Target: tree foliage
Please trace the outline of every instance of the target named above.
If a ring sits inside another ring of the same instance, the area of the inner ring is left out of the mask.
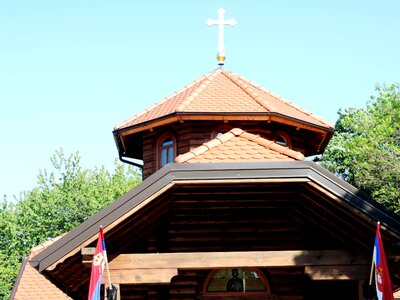
[[[377,201],[399,214],[400,210],[400,96],[400,88],[397,83],[390,86],[376,87],[377,95],[372,96],[365,109],[349,108],[343,111],[339,111],[339,118],[336,124],[336,131],[326,151],[322,165],[369,195]]]
[[[66,157],[62,150],[57,150],[50,160],[54,169],[52,172],[39,171],[37,187],[23,194],[17,202],[7,202],[5,198],[0,205],[0,299],[8,299],[13,284],[16,278],[23,256],[27,254],[31,248],[49,239],[69,231],[134,187],[140,181],[140,177],[132,168],[120,163],[115,162],[115,169],[113,173],[107,171],[104,167],[91,169],[83,169],[80,165],[80,157],[78,153]]]

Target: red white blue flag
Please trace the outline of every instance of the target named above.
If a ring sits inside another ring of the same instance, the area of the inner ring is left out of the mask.
[[[96,249],[93,257],[92,264],[90,283],[89,289],[88,300],[100,300],[100,291],[102,279],[104,268],[107,258],[104,238],[103,231],[102,227],[100,227],[99,237],[97,243]]]
[[[393,300],[393,294],[391,286],[391,282],[385,254],[380,233],[380,224],[378,221],[376,232],[375,242],[374,246],[373,259],[375,267],[375,280],[377,296],[378,300]]]

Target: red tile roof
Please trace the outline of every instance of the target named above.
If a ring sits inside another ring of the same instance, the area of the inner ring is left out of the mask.
[[[290,149],[263,138],[258,135],[248,133],[239,128],[235,128],[224,134],[186,153],[176,157],[175,162],[180,163],[193,163],[216,162],[261,161],[304,160],[304,156],[299,152]]]
[[[37,270],[30,265],[29,260],[36,255],[63,236],[59,236],[31,249],[29,256],[25,259],[22,265],[10,299],[16,300],[20,300],[65,299],[72,299],[56,286],[42,274]]]
[[[332,125],[311,113],[307,112],[288,101],[280,97],[275,95],[241,76],[222,69],[218,69],[203,76],[177,92],[157,103],[148,109],[117,125],[113,128],[116,130],[127,128],[168,116],[172,114],[231,114],[240,113],[241,115],[252,114],[272,114],[281,116],[329,129],[333,129]]]

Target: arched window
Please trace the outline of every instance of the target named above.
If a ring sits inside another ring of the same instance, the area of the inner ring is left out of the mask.
[[[279,135],[278,137],[277,135],[275,142],[280,145],[283,146],[287,146],[287,142],[285,138],[283,136]]]
[[[280,131],[276,133],[274,137],[274,142],[280,145],[285,147],[292,148],[292,146],[290,138],[285,132],[281,131]]]
[[[170,136],[166,136],[168,137],[163,138],[160,143],[159,146],[159,153],[158,151],[159,157],[159,168],[163,167],[164,166],[169,163],[171,163],[174,161],[175,153],[175,146],[174,139]]]
[[[218,137],[222,135],[232,129],[233,128],[227,125],[223,125],[214,129],[211,134],[211,139],[217,138]]]
[[[222,269],[211,272],[205,282],[205,285],[203,289],[203,293],[204,299],[220,299],[223,297],[245,295],[249,296],[252,299],[265,299],[270,293],[270,288],[267,280],[263,274],[257,269],[245,268],[233,268],[229,269]]]

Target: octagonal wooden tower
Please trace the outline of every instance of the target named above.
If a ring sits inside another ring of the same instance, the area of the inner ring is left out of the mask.
[[[114,129],[114,135],[120,158],[125,159],[133,159],[143,161],[143,173],[144,179],[169,162],[173,162],[174,157],[183,154],[200,145],[233,128],[240,128],[250,133],[255,134],[301,153],[305,156],[309,156],[323,153],[326,146],[334,131],[333,127],[327,122],[238,75],[220,68],[195,81],[146,110],[119,124]],[[166,147],[171,150],[162,150]],[[168,154],[163,152],[173,151]]]

